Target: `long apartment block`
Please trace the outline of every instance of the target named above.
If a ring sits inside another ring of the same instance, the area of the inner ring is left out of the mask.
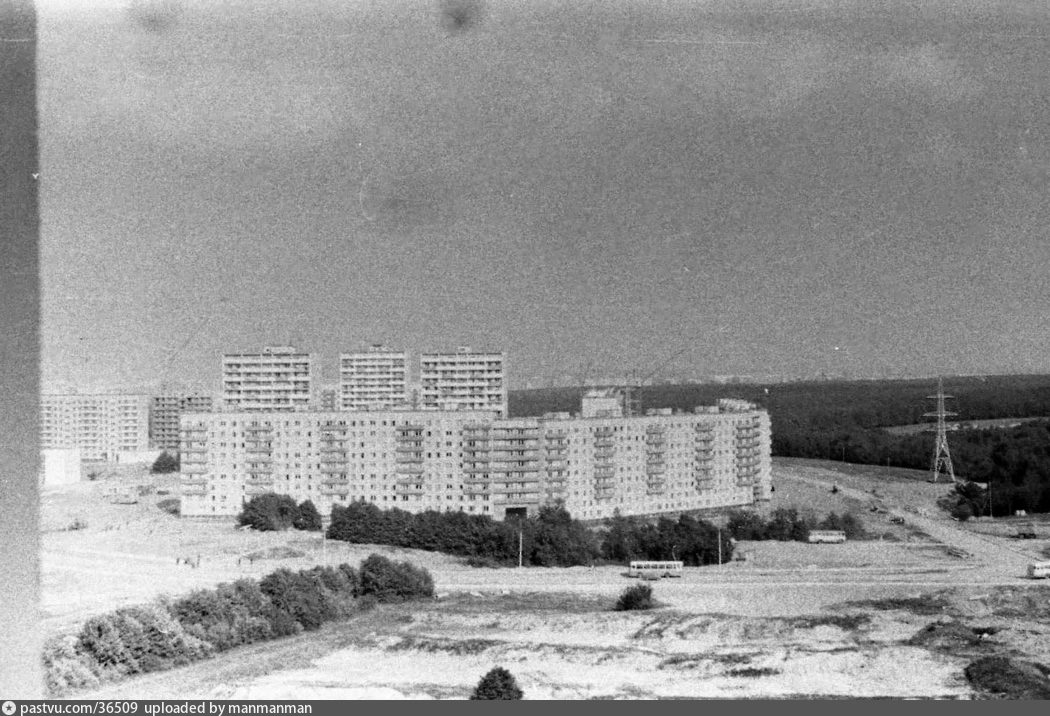
[[[420,356],[420,408],[427,410],[493,410],[501,417],[508,416],[508,398],[504,364],[506,355],[501,352],[476,352],[467,347],[461,347],[454,353],[425,353]]]
[[[594,520],[620,514],[643,515],[749,504],[770,498],[770,422],[767,412],[736,400],[686,413],[655,411],[643,416],[606,415],[586,418],[554,413],[541,418],[502,419],[495,411],[405,411],[195,414],[182,416],[182,516],[226,516],[238,514],[246,500],[269,491],[292,496],[298,502],[310,498],[322,513],[357,500],[409,511],[460,511],[502,519],[509,514],[534,514],[542,505],[561,500],[576,518]]]
[[[312,381],[315,360],[312,354],[300,352],[289,346],[263,348],[263,352],[224,354],[222,360],[222,407],[228,411],[275,412],[308,411],[314,398]]]
[[[145,395],[113,394],[107,393],[84,394],[71,393],[67,394],[45,394],[41,396],[41,449],[79,449],[82,459],[88,461],[118,461],[120,453],[135,453],[149,450],[149,397]]]
[[[339,409],[352,411],[392,409],[407,407],[408,400],[407,387],[407,360],[405,352],[390,350],[380,345],[373,345],[367,351],[339,354]]]

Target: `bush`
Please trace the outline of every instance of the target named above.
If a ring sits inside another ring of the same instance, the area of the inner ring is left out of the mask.
[[[180,516],[180,502],[179,498],[167,498],[159,501],[158,500],[157,507],[163,511],[175,516]]]
[[[508,670],[499,667],[495,667],[482,677],[471,696],[470,700],[519,700],[523,698],[523,693]]]
[[[961,501],[955,505],[950,512],[951,516],[962,522],[969,520],[969,519],[975,515],[973,509],[969,503],[964,501]]]
[[[61,696],[72,690],[95,687],[100,683],[103,672],[102,668],[92,656],[78,649],[76,636],[63,635],[50,638],[44,643],[42,653],[45,675],[45,686],[49,697]]]
[[[373,595],[381,602],[395,602],[424,597],[432,597],[434,593],[433,581],[428,571],[405,562],[396,563],[381,555],[373,554],[362,562],[359,572],[360,576],[360,595]]]
[[[966,667],[964,673],[969,682],[979,689],[1011,699],[1038,700],[1050,699],[1050,680],[1046,677],[1050,669],[1042,665],[998,656],[990,656],[976,660]]]
[[[249,526],[258,531],[278,531],[290,528],[299,516],[299,509],[293,498],[287,495],[278,495],[274,493],[267,493],[258,496],[248,501],[238,516],[238,524],[242,526]]]
[[[180,459],[178,455],[164,451],[156,458],[149,471],[154,474],[180,472]]]
[[[321,516],[313,502],[309,500],[299,503],[297,515],[293,521],[293,527],[298,530],[309,531],[321,531],[323,526]]]
[[[91,655],[98,664],[119,674],[132,674],[150,672],[187,664],[205,657],[214,649],[211,645],[196,637],[186,633],[179,622],[161,604],[123,608],[88,620],[81,631],[77,645],[79,650]]]
[[[647,610],[653,608],[652,591],[652,586],[645,584],[640,584],[625,589],[621,594],[614,608],[618,611],[643,610]]]

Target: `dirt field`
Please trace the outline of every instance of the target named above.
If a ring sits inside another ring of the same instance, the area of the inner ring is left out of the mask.
[[[1050,584],[1019,579],[1025,557],[1008,538],[970,533],[934,511],[936,498],[950,488],[917,480],[912,472],[779,459],[774,465],[775,500],[766,510],[781,506],[858,514],[878,540],[834,545],[787,543],[739,543],[748,561],[688,571],[682,579],[661,581],[654,588],[662,607],[655,612],[624,614],[609,611],[620,591],[631,583],[618,567],[554,569],[471,569],[456,559],[432,553],[327,542],[304,533],[262,534],[237,530],[231,522],[183,521],[156,506],[172,494],[143,494],[136,504],[120,504],[107,494],[128,494],[138,484],[173,493],[173,478],[155,481],[142,470],[129,469],[44,495],[43,610],[48,632],[72,630],[90,614],[247,575],[263,575],[282,565],[297,568],[319,563],[358,562],[373,551],[412,561],[431,570],[441,598],[434,602],[385,608],[314,634],[242,649],[201,664],[117,684],[84,697],[194,698],[464,698],[483,673],[496,664],[510,669],[530,698],[612,698],[870,696],[965,698],[971,693],[961,676],[963,666],[983,649],[999,648],[1050,664]],[[993,641],[910,641],[938,619],[965,632],[978,620],[997,627]],[[198,558],[201,566],[176,565],[177,557]],[[77,520],[88,523],[81,530],[62,530]],[[908,517],[903,525],[889,521],[898,514]]]

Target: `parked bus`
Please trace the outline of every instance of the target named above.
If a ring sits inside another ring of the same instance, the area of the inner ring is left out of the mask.
[[[1037,579],[1050,578],[1050,562],[1039,562],[1035,563],[1029,563],[1027,570],[1027,578]]]
[[[681,577],[683,572],[683,562],[679,561],[631,561],[629,565],[628,576],[654,580],[665,577]]]
[[[842,543],[846,541],[846,536],[844,531],[840,530],[810,530],[808,540],[811,543]]]

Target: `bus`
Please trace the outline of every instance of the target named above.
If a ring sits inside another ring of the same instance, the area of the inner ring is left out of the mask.
[[[643,579],[653,580],[665,577],[682,577],[684,563],[681,561],[631,561],[629,565],[628,574],[629,577],[639,577]]]
[[[811,543],[842,543],[846,541],[846,536],[844,531],[840,530],[810,530],[808,540]]]
[[[1027,570],[1027,578],[1037,579],[1050,578],[1050,562],[1039,562],[1035,563],[1029,563]]]

